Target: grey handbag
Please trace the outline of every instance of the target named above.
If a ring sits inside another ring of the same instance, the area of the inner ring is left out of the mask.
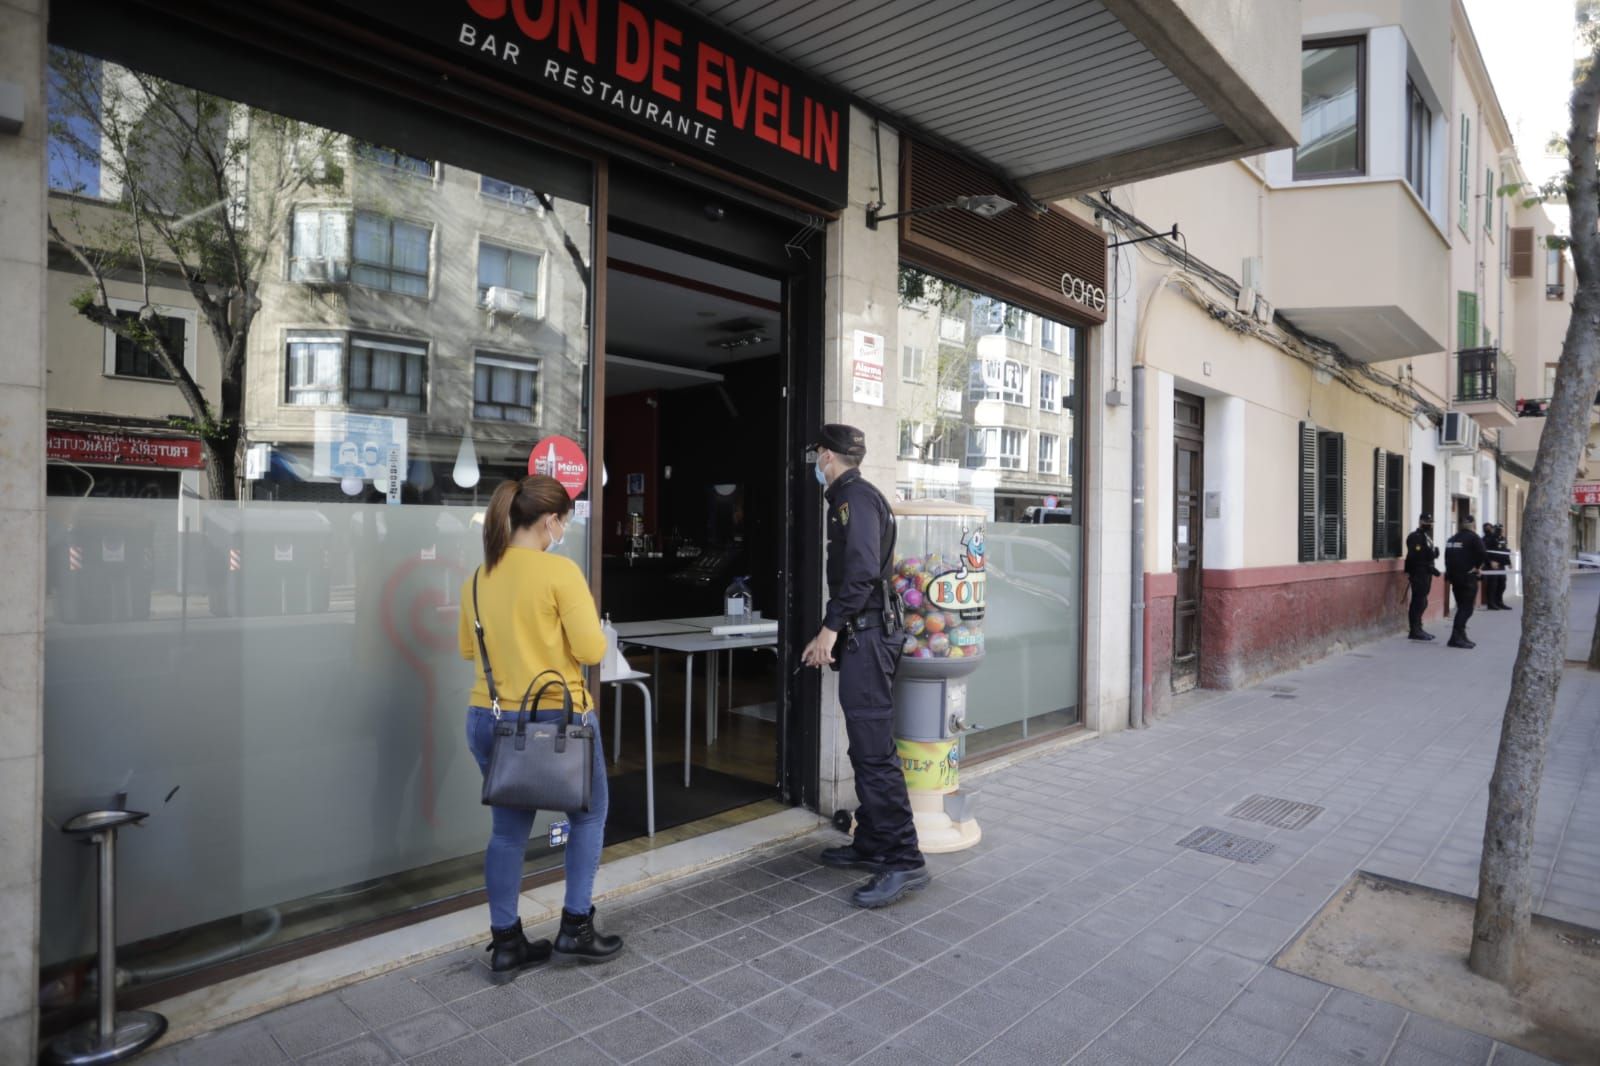
[[[523,697],[514,721],[504,721],[478,611],[477,573],[473,578],[474,627],[495,722],[493,744],[481,796],[482,804],[515,809],[587,812],[590,808],[595,738],[595,728],[574,717],[571,690],[557,670],[547,670],[534,677]],[[562,718],[553,724],[530,721],[544,693],[553,686],[562,692]]]

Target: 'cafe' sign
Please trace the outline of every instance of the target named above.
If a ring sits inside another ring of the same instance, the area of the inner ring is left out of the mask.
[[[389,0],[344,0],[374,18],[491,68],[506,78],[536,88],[594,116],[784,186],[808,198],[836,207],[845,205],[849,105],[838,94],[696,16],[658,0],[434,0],[430,3],[396,4]]]

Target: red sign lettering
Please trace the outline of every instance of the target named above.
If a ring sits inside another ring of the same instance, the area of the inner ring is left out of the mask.
[[[106,433],[81,432],[51,429],[47,431],[47,458],[51,460],[94,465],[116,465],[163,468],[199,469],[204,467],[204,452],[200,441],[192,438],[167,438]]]

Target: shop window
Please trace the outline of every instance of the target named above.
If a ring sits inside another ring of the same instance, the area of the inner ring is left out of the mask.
[[[353,254],[349,278],[357,284],[407,295],[426,296],[428,291],[431,233],[429,227],[365,211],[356,213],[354,227]]]
[[[481,241],[479,245],[477,291],[480,305],[496,312],[537,316],[538,310],[539,274],[543,257],[537,253],[505,247]]]
[[[908,382],[920,382],[924,379],[925,363],[925,350],[920,347],[908,345],[902,347],[901,364],[901,378]]]
[[[436,176],[437,170],[435,162],[430,159],[404,153],[395,149],[363,141],[357,141],[354,146],[354,154],[357,159],[378,165],[400,173],[431,180]]]
[[[1039,436],[1038,463],[1038,473],[1045,475],[1054,475],[1058,473],[1059,435],[1041,432]]]
[[[1373,515],[1373,559],[1398,558],[1403,554],[1404,528],[1404,456],[1381,449],[1374,450]]]
[[[1056,413],[1060,411],[1059,381],[1059,375],[1053,372],[1040,370],[1039,375],[1039,391],[1040,411]]]
[[[111,329],[105,331],[106,344],[104,373],[108,376],[168,383],[172,380],[150,347],[150,343],[161,343],[172,357],[193,369],[196,316],[194,312],[170,307],[157,307],[154,322],[143,328],[150,330],[149,344]],[[118,319],[130,324],[139,322],[140,306],[132,301],[111,300],[111,305]]]
[[[486,201],[539,214],[543,213],[543,205],[536,191],[530,188],[483,175],[480,179],[480,196]]]
[[[1003,470],[1022,470],[1026,468],[1027,431],[1018,429],[1004,428],[999,431],[999,467]]]
[[[1296,180],[1363,175],[1365,171],[1365,143],[1364,38],[1309,42],[1302,50],[1302,112],[1300,145],[1295,149],[1294,170]]]
[[[474,358],[474,419],[521,423],[537,423],[537,412],[539,364],[534,361],[522,360],[478,350]]]
[[[1344,434],[1319,429],[1310,423],[1301,422],[1300,427],[1299,536],[1299,561],[1337,560],[1347,558],[1346,489]]]
[[[1407,78],[1407,140],[1406,173],[1407,181],[1425,206],[1430,204],[1430,179],[1431,171],[1433,114],[1414,82]]]

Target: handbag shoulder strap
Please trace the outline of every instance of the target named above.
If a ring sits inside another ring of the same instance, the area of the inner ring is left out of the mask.
[[[487,649],[478,601],[478,583],[479,571],[474,571],[472,589],[474,616],[474,628],[479,651],[479,656],[491,702],[491,707],[497,719],[501,713],[500,701]]]

